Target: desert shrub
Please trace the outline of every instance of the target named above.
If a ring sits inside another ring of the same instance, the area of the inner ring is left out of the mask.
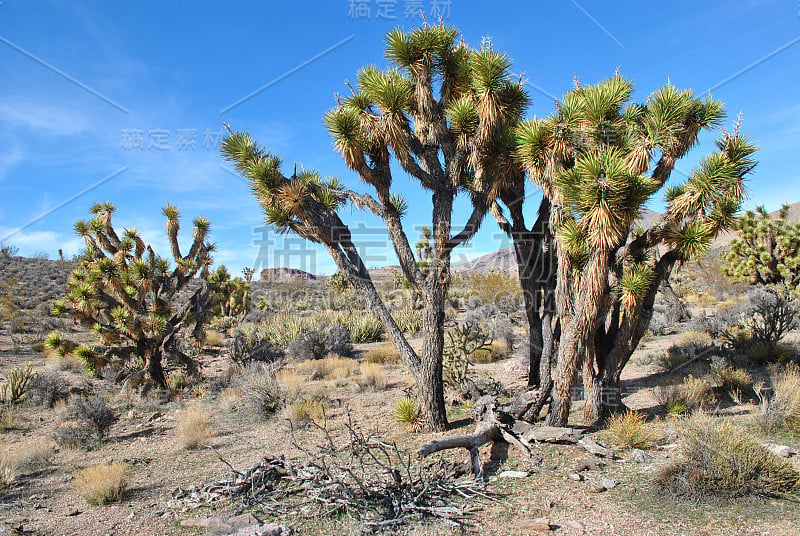
[[[682,367],[691,361],[696,362],[699,358],[703,358],[705,353],[710,360],[714,346],[710,336],[705,333],[694,331],[688,331],[683,333],[677,338],[676,343],[672,345],[664,352],[655,356],[653,363],[658,370],[664,372],[672,372]]]
[[[689,408],[686,399],[685,392],[682,386],[676,385],[667,385],[665,386],[657,386],[653,391],[654,398],[658,404],[664,407],[666,412],[671,415],[680,415],[688,411]]]
[[[38,371],[31,381],[28,390],[28,398],[35,404],[44,407],[50,408],[59,401],[68,398],[69,394],[69,389],[58,370],[50,368]]]
[[[61,447],[73,449],[79,448],[85,444],[90,440],[90,434],[86,427],[72,423],[59,427],[54,434],[54,439],[57,445]]]
[[[352,351],[352,345],[349,331],[345,328],[336,324],[331,325],[323,322],[311,329],[302,333],[288,346],[286,353],[289,357],[300,360],[322,359],[325,355],[332,353],[340,355],[349,355]]]
[[[130,467],[124,462],[113,462],[109,464],[103,464],[90,466],[76,473],[73,482],[73,487],[84,499],[89,505],[102,505],[120,501],[122,495],[128,486],[130,475]]]
[[[734,392],[739,393],[752,392],[753,386],[753,379],[751,375],[743,369],[732,366],[716,367],[712,367],[711,376],[715,383],[725,392]]]
[[[385,364],[390,363],[395,363],[400,361],[400,356],[393,344],[389,343],[384,343],[368,349],[364,355],[364,361],[371,363]]]
[[[748,308],[746,316],[754,340],[770,344],[778,343],[785,335],[789,331],[797,326],[800,315],[796,301],[788,296],[788,293],[776,288],[767,287],[751,289],[747,294]]]
[[[392,316],[399,329],[405,333],[413,335],[419,332],[422,326],[422,311],[411,307],[404,307],[393,312]]]
[[[684,381],[682,386],[684,393],[684,399],[689,409],[703,408],[715,403],[716,399],[711,384],[706,379],[696,378],[690,374]]]
[[[277,380],[274,368],[261,365],[249,365],[237,379],[237,384],[241,391],[241,399],[245,406],[256,415],[260,417],[268,417],[277,412],[284,405],[284,397]]]
[[[0,386],[0,400],[5,403],[15,403],[21,399],[24,394],[28,391],[31,382],[35,375],[30,364],[27,364],[23,367],[16,367],[8,373],[4,382]]]
[[[195,449],[204,447],[214,435],[214,430],[212,424],[212,417],[211,413],[207,407],[199,403],[195,403],[178,413],[178,418],[177,435],[184,448],[191,449]]]
[[[794,364],[781,368],[775,367],[771,372],[772,396],[768,398],[762,395],[760,387],[758,390],[761,401],[761,420],[764,427],[768,430],[785,430],[793,432],[800,432],[800,368]]]
[[[312,422],[322,425],[324,421],[324,408],[321,402],[317,400],[299,400],[289,405],[288,410],[291,421],[295,424],[300,424]]]
[[[699,411],[687,420],[680,435],[680,459],[662,468],[654,479],[657,486],[678,496],[696,500],[711,498],[730,500],[750,495],[771,496],[782,494],[794,490],[800,482],[800,477],[790,461],[781,458],[770,452],[744,430],[735,426],[729,421],[716,420]]]
[[[477,349],[471,353],[472,361],[476,363],[490,363],[503,358],[507,355],[508,349],[504,343],[500,342],[492,342],[485,346]]]
[[[758,341],[749,337],[739,342],[739,347],[744,349],[745,354],[756,364],[775,363],[784,363],[797,357],[797,349],[792,343],[785,341],[774,342]]]
[[[512,304],[518,307],[522,300],[521,291],[517,277],[508,273],[502,272],[477,272],[464,275],[464,285],[469,289],[470,295],[477,299],[480,304],[493,304],[503,307]]]
[[[73,397],[70,402],[68,412],[71,418],[79,422],[94,432],[97,438],[102,441],[106,436],[111,427],[117,420],[117,418],[104,397],[95,395],[88,397]]]
[[[377,319],[370,315],[351,315],[350,320],[347,327],[353,342],[358,343],[366,343],[375,342],[380,341],[384,331],[383,325]]]
[[[279,361],[284,357],[284,352],[272,342],[266,339],[261,339],[255,331],[248,334],[241,330],[237,330],[225,346],[224,354],[233,361],[243,366],[252,363],[271,363]]]
[[[281,313],[270,317],[258,324],[254,325],[242,326],[247,330],[254,330],[260,340],[267,340],[279,348],[286,349],[302,332],[305,326],[299,318],[287,313]]]
[[[287,402],[291,402],[297,400],[302,394],[309,379],[304,375],[299,373],[295,370],[287,369],[282,369],[277,372],[276,377],[281,392],[284,396]]]
[[[656,438],[656,433],[650,426],[643,415],[637,412],[629,411],[623,414],[616,414],[609,418],[607,424],[607,428],[614,436],[618,445],[623,448],[634,448],[645,449],[650,447]]]
[[[179,370],[175,370],[167,376],[166,381],[168,387],[174,392],[180,391],[186,388],[190,383],[189,379],[183,371]]]
[[[31,438],[17,445],[8,452],[4,452],[2,456],[6,457],[15,468],[18,473],[25,471],[36,471],[47,467],[55,455],[55,451],[52,442],[40,437],[41,438]]]
[[[362,363],[359,368],[360,375],[359,376],[358,383],[361,387],[379,391],[385,389],[388,385],[389,381],[381,365],[376,363]]]
[[[336,379],[349,377],[358,373],[359,367],[358,362],[353,359],[343,357],[336,355],[330,355],[322,359],[305,361],[297,366],[297,372],[306,376],[309,380],[332,379]]]
[[[410,431],[416,432],[420,430],[423,424],[421,407],[412,397],[404,397],[395,403],[395,415],[397,422],[405,426]]]

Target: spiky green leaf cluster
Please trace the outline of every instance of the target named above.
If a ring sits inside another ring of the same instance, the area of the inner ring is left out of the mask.
[[[756,211],[749,211],[735,221],[734,228],[739,236],[732,241],[729,252],[725,253],[723,271],[732,278],[752,284],[784,286],[795,296],[800,295],[800,222],[788,220],[790,207],[785,204],[774,218],[762,207],[758,207]]]
[[[334,213],[344,201],[341,191],[341,186],[336,178],[323,179],[317,171],[302,171],[289,177],[282,175],[280,157],[271,154],[255,142],[248,132],[232,132],[222,141],[221,154],[236,167],[251,184],[251,189],[264,210],[266,223],[275,226],[280,232],[293,231],[304,237],[317,242],[322,241],[322,237],[311,221],[322,222],[326,214]]]

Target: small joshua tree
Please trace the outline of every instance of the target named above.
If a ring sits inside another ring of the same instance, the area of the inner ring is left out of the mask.
[[[787,221],[789,206],[785,204],[774,219],[763,207],[758,207],[756,212],[750,211],[736,220],[733,226],[739,236],[732,241],[730,251],[725,255],[723,269],[727,276],[753,285],[783,287],[794,296],[800,295],[800,223]]]
[[[232,278],[226,267],[222,265],[215,271],[209,275],[208,280],[214,289],[218,299],[216,301],[215,314],[224,317],[233,317],[239,320],[244,319],[250,309],[251,303],[250,288],[250,284],[240,277]]]
[[[213,245],[205,241],[210,225],[207,219],[199,217],[194,220],[193,243],[184,256],[178,243],[179,213],[176,207],[168,205],[162,210],[166,218],[166,230],[175,266],[171,267],[169,261],[156,255],[151,247],[145,245],[135,228],[126,229],[120,236],[112,227],[111,216],[116,208],[109,202],[92,206],[93,219],[75,223],[75,231],[86,240],[86,249],[68,280],[66,296],[53,306],[54,315],[68,315],[97,334],[97,346],[75,345],[65,341],[55,350],[70,351],[83,360],[90,372],[97,373],[108,364],[140,361],[142,369],[128,379],[141,381],[147,376],[160,388],[166,387],[162,361],[166,358],[178,360],[191,373],[197,373],[197,363],[181,350],[180,334],[187,333],[200,342],[204,337],[203,326],[213,313],[217,300],[214,287],[207,282]]]

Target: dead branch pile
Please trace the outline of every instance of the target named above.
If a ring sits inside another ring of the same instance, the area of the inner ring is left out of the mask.
[[[266,457],[245,471],[237,470],[220,457],[233,473],[231,478],[218,480],[201,487],[179,488],[172,493],[171,507],[199,506],[223,499],[238,501],[240,512],[249,507],[257,507],[272,515],[298,515],[306,517],[347,515],[360,521],[367,530],[415,522],[425,518],[437,517],[459,525],[465,523],[467,516],[477,508],[477,502],[499,500],[476,480],[457,481],[450,466],[443,462],[421,465],[392,443],[383,442],[377,434],[364,434],[348,422],[349,441],[337,446],[325,427],[319,427],[325,434],[325,443],[311,450],[300,445],[293,439],[295,446],[305,452],[308,461],[294,463],[282,457]]]

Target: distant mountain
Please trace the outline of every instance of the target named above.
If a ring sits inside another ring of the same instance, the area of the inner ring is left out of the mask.
[[[260,276],[261,281],[288,281],[297,279],[308,280],[315,280],[316,276],[308,272],[302,270],[290,268],[269,268],[261,271]]]

